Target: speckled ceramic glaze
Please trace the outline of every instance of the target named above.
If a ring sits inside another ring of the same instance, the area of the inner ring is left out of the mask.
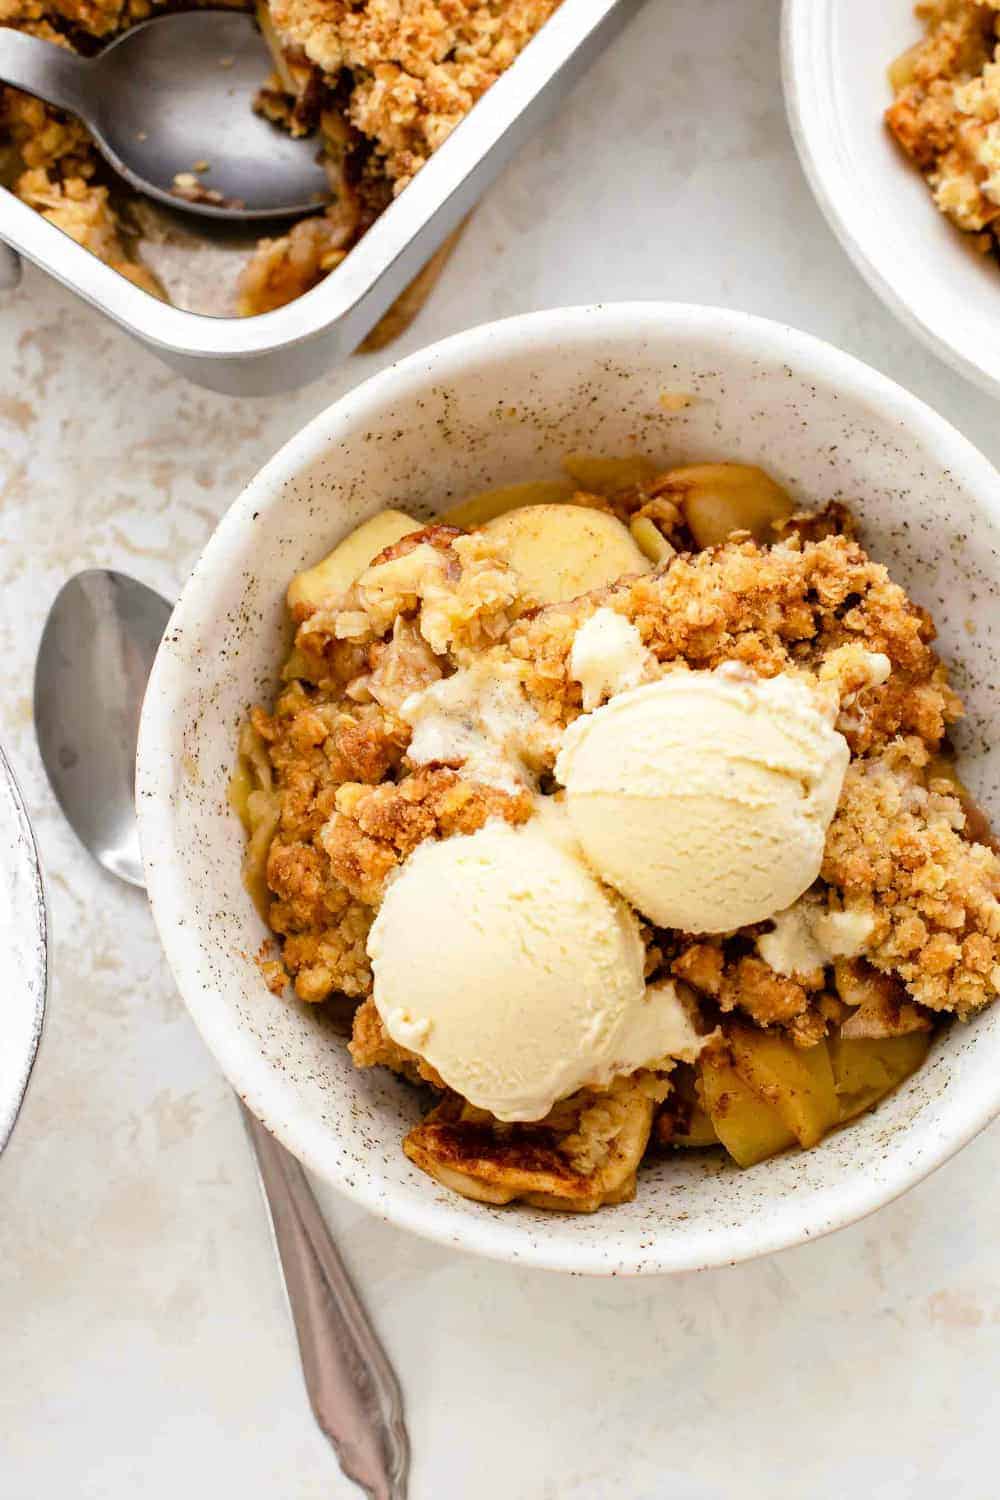
[[[805,504],[844,497],[857,509],[869,549],[933,612],[971,713],[960,730],[967,779],[987,809],[998,809],[1000,697],[987,634],[999,583],[1000,476],[963,438],[919,401],[857,361],[786,327],[732,312],[666,304],[633,304],[542,313],[476,329],[411,357],[352,392],[316,419],[269,463],[224,517],[182,595],[155,665],[143,715],[138,768],[139,811],[148,886],[161,938],[187,1006],[229,1078],[263,1120],[310,1168],[374,1211],[427,1237],[506,1260],[578,1272],[645,1273],[719,1265],[804,1241],[863,1216],[912,1185],[966,1142],[1000,1110],[1000,1007],[949,1033],[920,1072],[881,1108],[807,1154],[787,1155],[742,1173],[710,1154],[668,1156],[642,1168],[636,1201],[588,1217],[486,1207],[449,1194],[406,1162],[400,1140],[419,1115],[417,1095],[384,1070],[357,1072],[321,1010],[271,996],[253,961],[265,931],[240,881],[243,833],[226,800],[238,726],[249,704],[271,696],[287,642],[282,600],[289,577],[372,512],[389,505],[431,513],[482,487],[556,475],[559,456],[570,449],[617,455],[637,450],[663,462],[732,458],[763,464]],[[663,391],[693,395],[692,405],[670,414],[659,400]]]
[[[19,788],[4,753],[0,750],[0,928],[8,975],[0,1004],[0,1152],[10,1137],[26,1091],[41,1036],[46,999],[48,967],[46,913],[41,872],[33,834]]]

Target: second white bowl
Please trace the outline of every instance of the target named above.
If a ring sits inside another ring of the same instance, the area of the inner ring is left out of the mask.
[[[1000,394],[1000,268],[994,258],[982,255],[937,209],[921,174],[896,145],[881,119],[893,96],[886,73],[893,60],[925,34],[910,0],[784,0],[782,55],[786,100],[791,128],[803,165],[818,202],[843,247],[874,290],[902,321],[949,364],[994,394]]]
[[[934,614],[971,711],[962,731],[971,785],[988,809],[1000,810],[1000,700],[988,637],[965,629],[971,613],[1000,590],[1000,476],[962,437],[922,404],[867,367],[804,334],[739,313],[664,303],[545,312],[472,330],[413,356],[378,375],[320,415],[264,468],[219,524],[180,599],[154,667],[142,720],[137,791],[147,881],[159,930],[184,1000],[227,1076],[265,1123],[313,1170],[373,1211],[430,1238],[503,1259],[564,1270],[614,1274],[667,1271],[723,1264],[805,1240],[858,1218],[912,1185],[970,1138],[1000,1108],[1000,1006],[943,1036],[925,1067],[876,1112],[803,1155],[787,1155],[742,1173],[709,1156],[675,1153],[643,1168],[636,1201],[586,1217],[490,1207],[449,1194],[409,1164],[400,1142],[421,1111],[415,1092],[384,1070],[357,1072],[322,1012],[270,994],[253,959],[266,932],[239,880],[243,833],[226,799],[238,728],[249,704],[270,698],[287,643],[283,601],[287,580],[366,516],[383,507],[439,509],[484,486],[555,475],[565,452],[645,453],[658,460],[737,459],[763,464],[806,504],[842,498],[857,506],[869,547]],[[659,399],[664,391],[693,395],[692,405],[670,414]]]

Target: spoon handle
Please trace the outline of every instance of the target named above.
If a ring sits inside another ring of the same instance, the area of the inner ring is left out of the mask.
[[[87,113],[89,63],[66,48],[8,27],[0,27],[0,81],[36,96],[53,105],[79,115]]]
[[[406,1500],[409,1449],[399,1385],[330,1235],[301,1166],[240,1101],[243,1118],[256,1158],[262,1188],[282,1266],[309,1398],[318,1424],[336,1449],[344,1473],[360,1485],[373,1500]]]

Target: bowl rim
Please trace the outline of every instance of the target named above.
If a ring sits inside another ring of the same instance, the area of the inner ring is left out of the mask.
[[[16,1047],[4,1071],[4,1079],[9,1088],[0,1099],[0,1154],[8,1145],[26,1097],[44,1028],[50,976],[48,918],[42,870],[37,844],[21,789],[5,750],[0,746],[0,806],[4,827],[4,845],[0,853],[0,863],[25,972],[12,988],[5,1003],[11,1006]]]
[[[653,1274],[729,1265],[800,1244],[856,1222],[901,1195],[949,1159],[1000,1114],[1000,1075],[994,1090],[948,1090],[949,1128],[926,1140],[904,1128],[896,1133],[879,1182],[863,1173],[810,1193],[808,1214],[794,1195],[749,1221],[691,1235],[669,1227],[658,1237],[606,1259],[599,1240],[571,1243],[535,1236],[531,1217],[509,1220],[524,1227],[521,1237],[504,1234],[490,1218],[463,1217],[459,1236],[448,1208],[430,1182],[426,1199],[398,1203],[374,1175],[346,1173],[324,1153],[325,1127],[304,1113],[274,1109],[272,1072],[257,1049],[226,1020],[224,1009],[205,997],[198,944],[192,941],[180,872],[184,856],[171,845],[170,778],[160,771],[175,762],[175,697],[166,680],[176,668],[162,646],[152,669],[141,718],[136,773],[137,804],[142,848],[157,853],[146,860],[147,889],[162,946],[188,1011],[224,1073],[248,1105],[304,1165],[361,1206],[389,1222],[440,1244],[511,1263],[580,1274]],[[164,636],[184,635],[213,588],[212,579],[228,575],[256,512],[281,503],[285,485],[345,423],[358,424],[434,380],[461,378],[462,367],[603,335],[640,340],[644,334],[712,337],[723,349],[783,361],[874,406],[885,420],[915,428],[972,496],[992,530],[1000,535],[1000,474],[972,443],[922,401],[862,361],[807,333],[742,311],[680,303],[638,301],[543,310],[477,326],[425,348],[378,372],[317,414],[263,466],[221,517],[182,591]]]
[[[821,69],[829,51],[822,33],[829,6],[817,5],[816,0],[783,0],[780,47],[782,82],[789,128],[804,172],[818,206],[845,253],[875,293],[905,327],[949,367],[995,397],[1000,394],[1000,361],[994,359],[991,369],[952,342],[943,320],[925,313],[901,295],[894,284],[890,258],[871,248],[873,237],[866,232],[862,197],[843,178],[844,165],[831,150]],[[901,160],[900,171],[908,170],[907,164]]]

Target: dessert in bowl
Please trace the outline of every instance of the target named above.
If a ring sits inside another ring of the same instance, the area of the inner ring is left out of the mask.
[[[994,235],[996,180],[997,93],[995,61],[997,8],[988,0],[886,0],[876,7],[859,0],[784,0],[782,45],[784,90],[794,140],[817,201],[844,248],[879,297],[944,360],[995,395],[1000,387],[1000,304]]]
[[[952,430],[876,374],[791,330],[740,315],[655,305],[546,313],[475,331],[413,358],[344,399],[289,446],[256,480],[215,534],[174,616],[149,688],[140,749],[139,804],[152,903],[181,991],[235,1086],[305,1162],[396,1222],[492,1255],[593,1272],[715,1264],[803,1239],[870,1210],[915,1180],[975,1131],[995,1111],[991,852],[969,797],[989,811],[994,706],[983,638],[966,632],[971,601],[988,599],[995,474]],[[899,865],[934,863],[910,824],[893,860],[865,848],[887,785],[929,837],[972,851],[985,885],[976,918],[944,907],[967,878],[942,871],[934,910],[964,941],[947,965],[919,880],[923,942],[902,939],[881,909],[901,904]],[[236,738],[258,768],[270,933],[238,877],[244,836],[228,796]],[[397,512],[395,537],[369,533],[323,604],[311,570],[364,520]],[[538,551],[539,510],[547,525],[605,528],[589,555],[564,542]],[[493,496],[493,514],[454,510],[471,493],[541,479],[549,492]],[[932,602],[966,715],[932,649],[922,604]],[[972,793],[958,792],[939,754],[948,727]],[[757,512],[722,512],[748,474]],[[723,1169],[713,1137],[758,1166]],[[467,690],[477,672],[493,686],[492,712]],[[601,455],[565,484],[566,454]],[[872,1113],[857,1113],[926,1058]],[[943,1009],[979,1013],[930,1030]],[[283,623],[289,578],[298,635]]]
[[[961,231],[970,236],[972,245],[980,254],[995,257],[1000,244],[997,239],[1000,212],[1000,8],[990,0],[934,0],[915,7],[926,28],[925,35],[893,61],[888,74],[895,98],[886,111],[886,124],[904,152],[923,173],[939,210]]]

